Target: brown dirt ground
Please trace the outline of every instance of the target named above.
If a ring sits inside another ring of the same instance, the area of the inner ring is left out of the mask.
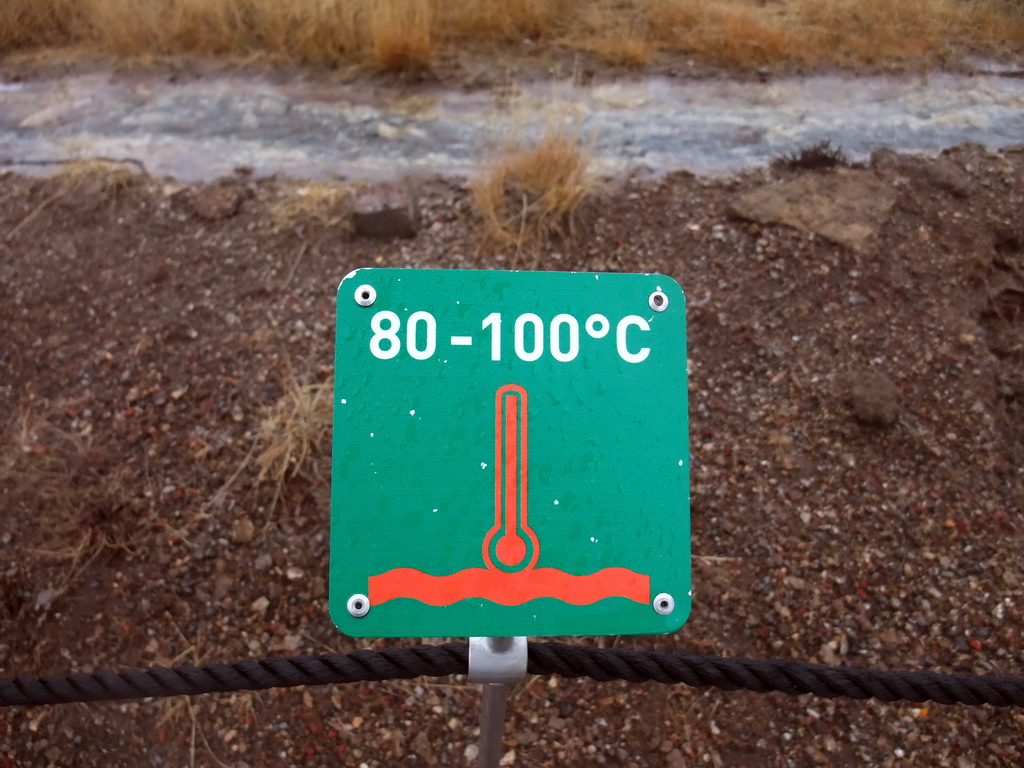
[[[582,638],[583,642],[733,656],[782,657],[866,667],[1024,674],[1022,538],[1024,407],[1024,152],[962,147],[936,160],[887,157],[868,171],[899,191],[895,208],[857,252],[792,228],[749,224],[728,213],[737,193],[786,174],[769,170],[720,181],[675,174],[660,182],[625,182],[607,190],[577,242],[553,244],[538,262],[542,269],[661,271],[676,278],[688,294],[693,491],[694,609],[684,629],[668,637]],[[258,484],[251,454],[260,419],[292,381],[323,381],[331,374],[335,291],[340,278],[358,266],[510,268],[518,260],[483,243],[463,184],[435,180],[420,187],[421,232],[399,244],[359,240],[323,217],[283,222],[271,214],[290,187],[281,180],[223,179],[214,186],[239,202],[203,219],[202,190],[134,174],[109,172],[40,179],[0,174],[0,397],[4,435],[0,463],[0,674],[8,676],[348,650],[373,644],[340,635],[327,616],[328,445],[319,459],[318,481],[292,483],[276,509],[271,486]],[[507,724],[505,765],[630,766],[1021,765],[1024,714],[984,707],[904,705],[532,677],[514,693]],[[459,678],[123,703],[11,709],[0,713],[0,766],[153,766],[466,765],[476,739],[478,691]],[[861,424],[848,403],[850,372],[870,371],[890,426]]]

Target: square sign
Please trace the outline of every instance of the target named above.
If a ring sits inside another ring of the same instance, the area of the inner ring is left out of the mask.
[[[662,275],[448,270],[362,269],[344,278],[338,293],[333,449],[330,605],[333,621],[348,635],[366,637],[534,636],[663,633],[681,627],[690,610],[689,471],[684,295],[676,282]]]

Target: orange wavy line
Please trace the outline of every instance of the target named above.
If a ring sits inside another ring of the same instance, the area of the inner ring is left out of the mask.
[[[645,604],[650,601],[650,577],[621,567],[609,567],[588,575],[574,575],[552,568],[536,568],[515,574],[482,568],[470,568],[445,576],[434,576],[412,568],[397,568],[369,578],[369,599],[372,606],[399,598],[411,598],[433,606],[446,606],[470,598],[487,599],[505,606],[519,605],[538,598],[551,597],[573,605],[588,605],[609,597],[621,597]]]

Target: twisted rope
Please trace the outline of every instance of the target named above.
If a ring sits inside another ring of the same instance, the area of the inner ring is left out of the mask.
[[[827,666],[789,660],[761,660],[586,647],[550,642],[529,644],[528,672],[535,675],[556,674],[566,677],[589,677],[599,681],[626,680],[636,683],[651,681],[723,689],[854,698],[969,705],[1024,706],[1024,677],[892,671]],[[468,672],[468,646],[462,642],[434,646],[421,646],[318,656],[276,657],[202,666],[160,667],[116,673],[104,671],[87,674],[0,679],[0,706],[18,706],[201,694],[273,688],[464,674]]]
[[[797,695],[809,693],[828,698],[877,699],[888,702],[901,701],[1003,706],[1024,706],[1024,678],[1019,677],[877,670],[848,667],[834,667],[790,660],[761,660],[613,649],[609,650],[556,643],[530,644],[529,671],[538,674],[551,673],[569,677],[587,676],[600,681],[623,679],[636,682],[656,681],[667,684],[683,684],[698,688],[711,687],[732,691],[744,689],[760,693],[775,692]]]

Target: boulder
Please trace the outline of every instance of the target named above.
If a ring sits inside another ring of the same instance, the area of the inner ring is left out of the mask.
[[[896,191],[869,171],[842,169],[833,174],[825,175],[814,174],[776,183],[770,183],[744,193],[733,201],[731,208],[733,215],[764,225],[781,224],[818,234],[834,242],[857,249],[885,222],[896,200]]]
[[[353,204],[352,222],[354,231],[358,236],[381,240],[390,240],[415,237],[417,212],[414,198],[410,191],[392,186],[369,188],[358,193]]]

